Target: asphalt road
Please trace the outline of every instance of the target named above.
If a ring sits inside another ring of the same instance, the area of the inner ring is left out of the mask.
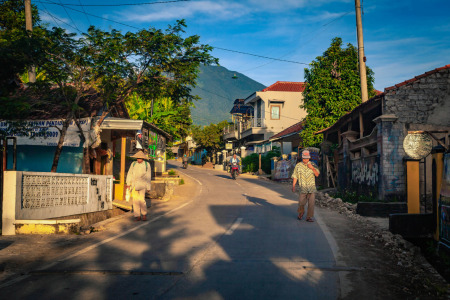
[[[227,173],[193,167],[183,171],[178,164],[173,166],[185,175],[187,184],[179,190],[183,193],[167,203],[152,209],[150,221],[134,223],[130,217],[118,223],[106,234],[101,235],[90,245],[86,245],[60,257],[58,261],[45,264],[7,284],[0,285],[1,299],[218,299],[337,299],[339,295],[339,269],[323,229],[318,222],[312,223],[296,220],[296,196],[284,186],[243,175],[234,181]]]

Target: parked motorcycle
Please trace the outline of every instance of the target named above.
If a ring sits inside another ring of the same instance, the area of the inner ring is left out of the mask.
[[[184,161],[182,165],[183,169],[187,169],[188,165],[188,162],[186,161]]]
[[[237,163],[233,163],[231,166],[231,175],[233,180],[236,180],[236,178],[239,174],[239,165]]]

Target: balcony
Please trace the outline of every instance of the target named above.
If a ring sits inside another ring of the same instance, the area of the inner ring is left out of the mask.
[[[260,118],[251,118],[243,123],[243,127],[242,138],[244,138],[253,134],[263,134],[265,131],[264,119]]]
[[[225,141],[236,140],[238,139],[238,124],[231,124],[233,125],[229,125],[223,129],[223,138]]]

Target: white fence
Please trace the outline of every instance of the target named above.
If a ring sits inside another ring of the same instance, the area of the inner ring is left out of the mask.
[[[14,224],[16,220],[40,220],[75,215],[112,209],[113,191],[113,179],[111,175],[66,174],[62,173],[30,172],[14,171],[4,171],[4,178],[3,208],[2,225],[2,235],[11,235],[15,234],[15,226]]]

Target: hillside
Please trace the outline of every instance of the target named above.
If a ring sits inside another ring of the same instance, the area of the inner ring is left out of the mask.
[[[202,99],[195,103],[196,107],[192,109],[191,114],[195,125],[208,125],[211,123],[217,123],[224,120],[231,120],[230,111],[233,105],[234,100],[238,98],[245,98],[254,92],[262,90],[265,86],[237,72],[230,71],[224,67],[218,66],[201,66],[199,76],[197,80],[197,87],[192,90],[192,94],[197,95]],[[233,80],[234,73],[238,78]]]

